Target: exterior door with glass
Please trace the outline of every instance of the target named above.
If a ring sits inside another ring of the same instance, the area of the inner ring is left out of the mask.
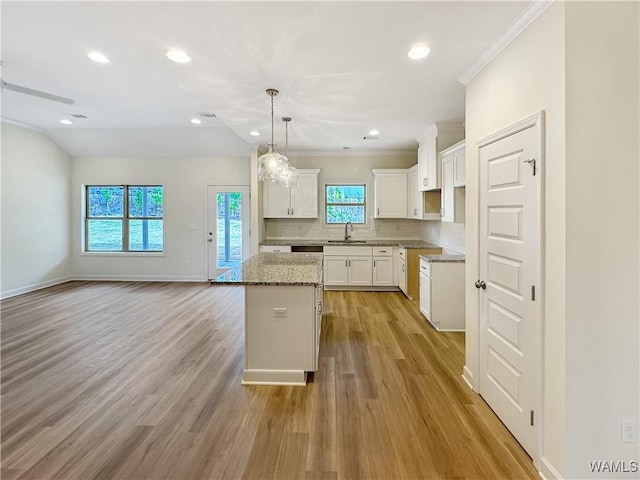
[[[207,191],[207,246],[208,278],[213,279],[240,264],[250,256],[250,211],[249,186],[213,186],[209,185]]]

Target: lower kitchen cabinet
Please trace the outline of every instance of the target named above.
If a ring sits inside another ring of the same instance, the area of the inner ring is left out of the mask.
[[[372,290],[378,289],[391,288],[396,285],[394,271],[394,248],[390,246],[378,246],[374,247],[368,246],[326,246],[324,250],[324,288],[333,289],[356,287],[362,289],[368,287]]]
[[[420,258],[419,290],[420,294],[420,311],[425,317],[438,331],[465,331],[464,262],[430,262]]]
[[[399,257],[398,276],[399,278],[398,285],[401,291],[412,301],[419,302],[420,298],[419,281],[419,255],[425,255],[442,254],[442,248],[401,248],[399,250]]]
[[[381,286],[394,286],[393,275],[393,257],[391,256],[387,257],[373,256],[372,285]]]

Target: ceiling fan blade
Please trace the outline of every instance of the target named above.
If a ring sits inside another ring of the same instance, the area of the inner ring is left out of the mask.
[[[64,97],[55,95],[40,91],[17,85],[8,83],[2,81],[2,89],[7,90],[13,91],[30,95],[38,97],[71,105],[75,103],[74,100]]]

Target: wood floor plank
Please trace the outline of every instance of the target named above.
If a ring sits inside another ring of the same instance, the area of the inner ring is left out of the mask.
[[[210,479],[394,479],[535,479],[538,475],[525,452],[479,396],[469,390],[461,378],[464,355],[464,334],[437,332],[422,317],[415,304],[396,292],[325,292],[319,368],[306,387],[241,385],[244,356],[244,294],[241,288],[197,284],[118,282],[71,282],[2,301],[0,340],[1,478],[16,479]]]

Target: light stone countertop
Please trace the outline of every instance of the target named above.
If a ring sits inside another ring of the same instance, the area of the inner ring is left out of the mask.
[[[319,253],[258,253],[233,269],[211,281],[212,285],[269,285],[292,286],[319,286],[322,282],[322,263],[323,255]]]
[[[261,242],[260,245],[271,246],[347,246],[352,245],[359,246],[397,246],[409,249],[440,248],[439,246],[419,240],[404,239],[368,239],[363,242],[357,238],[349,242],[337,241],[330,241],[326,239],[268,239]]]
[[[433,254],[419,255],[419,258],[423,259],[428,262],[434,263],[455,262],[465,262],[465,255],[459,254],[454,254],[445,253],[441,254]]]

